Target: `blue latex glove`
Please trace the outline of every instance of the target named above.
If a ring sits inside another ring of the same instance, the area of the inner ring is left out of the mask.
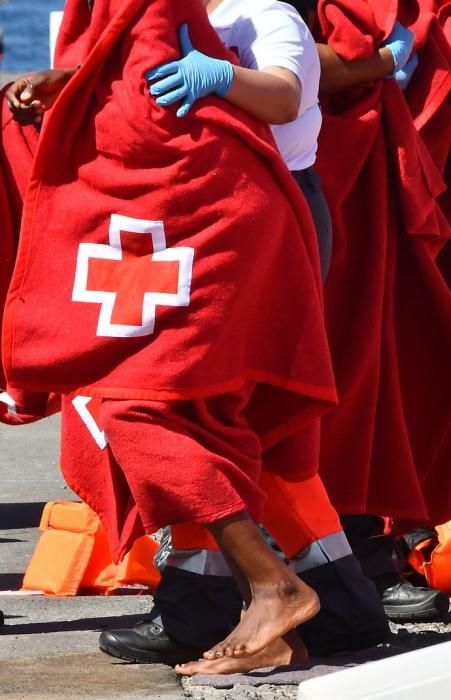
[[[402,69],[396,72],[394,77],[398,84],[400,88],[404,91],[407,87],[419,63],[418,55],[414,53]]]
[[[179,30],[179,39],[183,58],[177,61],[171,62],[150,70],[146,74],[146,79],[150,81],[161,79],[150,87],[150,94],[157,97],[157,105],[168,106],[180,100],[184,100],[177,112],[177,117],[184,117],[199,98],[212,94],[223,97],[230,88],[234,75],[232,64],[225,60],[214,59],[194,49],[190,40],[188,25],[183,23]]]
[[[383,45],[390,50],[393,56],[394,62],[394,70],[390,77],[392,77],[405,66],[409,58],[414,45],[415,35],[412,31],[405,27],[397,20],[391,33]]]

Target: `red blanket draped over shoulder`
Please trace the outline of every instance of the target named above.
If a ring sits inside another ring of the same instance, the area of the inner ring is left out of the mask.
[[[261,386],[253,415],[265,446],[276,442],[308,417],[321,413],[335,401],[335,391],[321,311],[321,286],[314,230],[305,202],[276,151],[267,128],[215,98],[203,100],[186,119],[177,119],[175,111],[159,108],[149,96],[144,76],[146,69],[180,56],[176,29],[188,21],[194,45],[211,55],[224,56],[225,50],[209,23],[201,0],[183,4],[175,0],[96,1],[90,18],[84,0],[67,2],[58,49],[59,64],[83,63],[45,119],[25,198],[19,249],[5,313],[2,363],[12,389],[84,393],[91,396],[157,400],[198,398],[234,390],[250,380]]]
[[[322,439],[321,474],[339,512],[385,514],[402,519],[442,522],[451,516],[451,476],[440,469],[444,461],[440,453],[449,430],[451,415],[451,377],[449,361],[451,354],[451,316],[450,295],[430,252],[437,253],[450,231],[435,199],[445,189],[441,177],[415,128],[405,98],[393,80],[383,80],[343,94],[324,103],[324,124],[320,143],[318,165],[333,218],[335,242],[332,263],[325,293],[327,323],[341,406],[325,418]],[[397,14],[407,25],[416,19],[415,5],[379,1],[355,3],[350,0],[324,0],[319,3],[320,28],[317,38],[330,44],[345,60],[369,57],[390,32]],[[434,485],[426,491],[422,490],[427,480]]]

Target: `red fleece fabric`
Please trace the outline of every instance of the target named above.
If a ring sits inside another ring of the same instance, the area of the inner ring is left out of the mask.
[[[436,3],[431,0],[419,0],[421,7],[420,17],[412,28],[416,35],[415,46],[419,59],[419,64],[404,94],[409,105],[417,129],[420,133],[442,174],[449,157],[451,138],[451,55],[450,36],[446,36],[446,24],[451,22],[451,3],[441,8],[440,15],[437,11]]]
[[[342,528],[338,514],[332,505],[317,470],[319,454],[320,418],[309,423],[305,428],[278,445],[278,454],[274,448],[262,454],[263,470],[259,484],[267,496],[262,519],[262,523],[276,541],[287,558],[291,558],[319,539],[340,532]],[[174,549],[218,549],[216,542],[204,527],[191,523],[184,523],[171,528]],[[289,464],[296,464],[296,479],[291,469]]]
[[[0,265],[0,330],[7,291],[13,270],[18,244],[23,200],[40,134],[34,126],[21,126],[14,120],[4,97],[8,86],[0,92],[1,107],[0,176],[0,201],[1,223],[0,244],[1,248]],[[59,398],[54,395],[50,396],[46,393],[37,393],[11,389],[7,384],[2,365],[0,360],[0,393],[7,390],[15,405],[13,411],[9,410],[7,404],[0,400],[0,422],[14,425],[32,422],[59,410]]]
[[[138,537],[146,532],[151,533],[164,524],[191,523],[181,530],[189,538],[195,522],[209,523],[219,516],[241,511],[250,503],[256,520],[261,520],[288,556],[293,556],[313,541],[341,530],[339,518],[328,498],[318,474],[319,419],[312,421],[301,430],[261,455],[261,445],[247,422],[246,404],[253,388],[249,385],[235,394],[191,402],[129,402],[80,397],[63,399],[62,422],[61,466],[66,482],[100,515],[116,560],[120,560]],[[263,493],[268,498],[262,513]]]
[[[441,522],[451,517],[451,472],[424,493],[425,478],[444,475],[436,460],[451,422],[451,374],[448,367],[451,354],[451,303],[449,291],[430,253],[436,253],[449,233],[435,199],[443,188],[440,176],[415,129],[402,93],[393,80],[382,80],[323,101],[324,122],[319,148],[318,167],[332,214],[334,230],[334,246],[332,264],[325,290],[326,319],[341,405],[323,420],[320,472],[339,513],[383,513],[399,519]],[[356,3],[349,0],[319,2],[320,41],[327,41],[345,60],[363,58],[378,47],[391,26],[382,26],[370,9],[381,6],[375,2]]]
[[[70,484],[104,519],[115,523],[117,547],[123,549],[143,526],[148,530],[185,519],[206,522],[247,507],[258,518],[263,500],[257,485],[261,457],[246,458],[246,441],[235,440],[206,456],[200,439],[190,455],[184,480],[174,482],[174,464],[182,462],[179,407],[234,396],[250,386],[245,412],[249,433],[259,449],[274,446],[335,404],[336,395],[322,312],[322,293],[315,233],[307,206],[276,150],[269,129],[215,98],[201,101],[183,121],[150,99],[144,77],[146,69],[179,56],[177,27],[188,21],[194,44],[211,55],[228,55],[208,21],[202,2],[184,4],[171,0],[112,2],[97,0],[89,28],[79,0],[67,3],[58,50],[59,65],[83,62],[45,119],[26,192],[18,255],[6,308],[2,349],[7,378],[12,391],[80,393],[103,398],[102,411],[110,442],[107,453],[115,460],[108,490],[100,477],[90,475],[84,447],[74,430],[72,459],[64,458],[63,468]],[[207,441],[215,434],[209,420],[200,422]],[[151,434],[156,454],[148,455],[145,434]],[[152,461],[153,476],[144,472]]]
[[[203,101],[186,119],[177,119],[173,110],[159,108],[149,96],[144,78],[145,69],[178,56],[177,26],[188,20],[195,45],[212,55],[225,52],[200,3],[183,4],[166,0],[153,2],[96,2],[86,45],[94,44],[80,70],[69,83],[45,121],[25,201],[20,246],[6,310],[2,356],[11,387],[66,393],[82,388],[89,395],[150,400],[188,399],[233,391],[249,380],[266,387],[273,402],[270,417],[256,404],[256,419],[261,422],[260,434],[273,441],[294,429],[293,418],[321,413],[336,400],[321,310],[321,287],[314,230],[305,202],[277,153],[266,128],[215,98]],[[135,234],[133,221],[124,232],[121,218],[116,242],[112,243],[113,215],[156,224],[163,223],[166,249],[155,259],[155,240]],[[147,321],[141,326],[143,296],[156,292],[169,299],[156,304],[154,333]],[[118,292],[107,322],[99,320],[109,304],[99,300]],[[179,258],[194,253],[191,281]],[[84,281],[74,281],[85,263],[88,269]],[[172,306],[178,290],[185,298],[182,306]],[[124,265],[111,262],[120,246]],[[155,291],[148,279],[149,274],[155,274]],[[87,301],[89,294],[100,301]]]
[[[38,140],[38,131],[32,126],[21,128],[13,119],[7,102],[4,98],[8,85],[0,92],[1,108],[0,174],[1,243],[0,270],[0,324],[1,324],[6,296],[13,269],[19,236],[23,197],[28,180],[34,153],[36,149]],[[1,363],[0,362],[0,388],[7,386]]]
[[[61,450],[60,463],[63,476],[68,484],[99,516],[106,531],[115,562],[120,561],[131,547],[134,541],[146,532],[135,500],[124,472],[114,457],[106,439],[100,421],[100,415],[102,400],[85,397],[81,408],[76,408],[68,396],[62,396]]]
[[[245,416],[245,407],[253,386],[249,385],[234,394],[187,402],[140,402],[103,400],[100,411],[100,424],[104,427],[111,452],[124,473],[135,501],[146,532],[155,532],[164,525],[180,522],[210,523],[230,515],[247,510],[258,523],[261,518],[263,495],[257,485],[260,477],[261,449],[258,437],[249,426]]]
[[[439,199],[446,221],[451,222],[451,174],[450,155],[451,133],[451,1],[438,3],[433,0],[419,0],[421,8],[420,18],[412,27],[416,35],[415,48],[419,58],[419,64],[405,92],[405,96],[414,119],[414,123],[447,185],[447,190]]]

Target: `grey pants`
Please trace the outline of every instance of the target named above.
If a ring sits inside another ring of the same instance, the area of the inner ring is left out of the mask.
[[[332,223],[328,205],[321,188],[321,181],[319,176],[313,167],[300,171],[292,171],[293,176],[297,182],[303,193],[309,206],[316,228],[320,259],[321,271],[323,282],[326,280],[330,265],[332,253],[333,237]]]

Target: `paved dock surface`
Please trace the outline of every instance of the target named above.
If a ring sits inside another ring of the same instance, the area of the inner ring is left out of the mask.
[[[195,680],[180,680],[171,668],[165,666],[133,665],[114,660],[98,651],[97,640],[102,629],[133,625],[151,608],[151,597],[143,595],[128,595],[100,597],[51,598],[39,595],[25,596],[17,593],[39,535],[37,527],[44,504],[51,500],[77,500],[62,479],[59,471],[58,446],[59,419],[55,417],[30,426],[12,427],[0,426],[0,605],[5,614],[5,626],[0,633],[0,699],[29,700],[88,698],[95,700],[150,698],[154,700],[295,700],[298,688],[293,685],[264,685],[257,687],[240,685],[227,689],[196,685]],[[451,639],[451,624],[396,626],[396,646],[407,650]]]

